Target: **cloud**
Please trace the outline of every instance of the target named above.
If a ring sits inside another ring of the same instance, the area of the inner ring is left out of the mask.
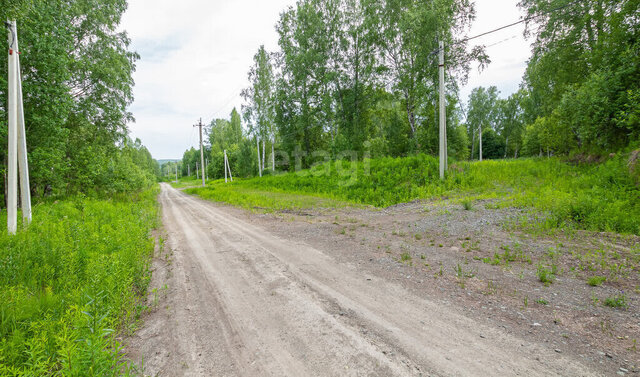
[[[123,17],[122,28],[128,32],[132,40],[132,48],[141,55],[134,77],[136,84],[134,89],[135,101],[131,108],[136,119],[135,123],[129,125],[133,137],[140,137],[155,158],[179,158],[187,148],[197,145],[197,141],[189,138],[192,126],[201,117],[208,122],[213,115],[226,117],[234,107],[240,107],[239,91],[248,84],[246,76],[254,55],[260,45],[264,44],[270,49],[277,48],[277,34],[274,27],[282,10],[296,2],[292,0],[249,0],[219,1],[131,0],[127,11]]]

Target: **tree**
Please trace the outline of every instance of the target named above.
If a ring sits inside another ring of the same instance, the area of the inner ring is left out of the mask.
[[[132,169],[131,165],[138,166],[132,160],[141,150],[140,146],[132,147],[139,152],[133,152],[126,124],[133,119],[127,108],[132,101],[133,73],[138,55],[130,50],[127,34],[118,30],[119,19],[126,8],[126,0],[72,0],[57,2],[35,1],[4,1],[0,2],[0,18],[5,19],[16,19],[18,24],[18,37],[20,41],[24,100],[32,190],[35,198],[45,195],[62,195],[75,192],[108,192],[114,189],[131,188],[142,182],[133,176],[114,172],[119,169]],[[6,75],[0,75],[0,136],[6,140]],[[6,60],[0,60],[0,72],[7,72]],[[6,154],[6,142],[1,142],[0,153]]]
[[[587,150],[614,150],[624,147],[633,139],[629,136],[635,132],[616,120],[616,114],[622,112],[633,102],[628,93],[638,89],[640,80],[640,61],[637,56],[640,51],[638,19],[640,3],[636,0],[588,0],[576,2],[540,0],[522,0],[519,4],[529,15],[528,32],[536,37],[533,53],[526,72],[524,85],[530,94],[533,106],[528,107],[528,117],[533,124],[536,118],[545,117],[547,121],[559,122],[556,129],[570,129],[560,146],[571,145],[575,148]]]
[[[472,141],[472,153],[471,157],[475,159],[475,134],[479,133],[479,139],[478,156],[481,161],[483,158],[483,143],[482,138],[484,130],[496,126],[498,118],[498,97],[499,93],[496,87],[492,86],[487,89],[480,87],[473,89],[469,99],[467,118],[467,122],[468,132]]]
[[[243,111],[249,126],[249,133],[253,135],[258,140],[262,140],[262,158],[258,157],[260,160],[260,171],[264,170],[265,166],[265,148],[266,140],[270,141],[272,152],[272,169],[276,169],[274,160],[275,156],[274,150],[275,136],[274,120],[275,116],[274,85],[274,76],[271,58],[262,45],[259,49],[254,56],[254,64],[250,70],[248,76],[250,83],[250,87],[242,91],[242,95],[245,100],[245,105],[243,105]]]

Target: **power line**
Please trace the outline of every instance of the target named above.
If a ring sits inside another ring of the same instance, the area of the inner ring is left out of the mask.
[[[497,32],[529,21],[533,19],[538,16],[541,16],[564,9],[581,1],[579,0],[574,0],[562,6],[551,9],[544,12],[538,15],[532,15],[524,18],[516,22],[511,23],[473,36],[462,39],[462,40],[451,43],[450,45],[455,45],[463,43]],[[430,54],[434,55],[438,53],[440,49],[436,49]]]

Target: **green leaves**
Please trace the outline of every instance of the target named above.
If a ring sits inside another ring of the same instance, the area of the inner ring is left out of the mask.
[[[0,18],[16,18],[21,52],[26,127],[32,189],[35,196],[52,195],[63,195],[80,191],[114,192],[124,189],[139,189],[147,184],[139,179],[138,169],[142,169],[152,175],[156,168],[150,164],[135,165],[126,146],[128,135],[126,124],[133,118],[126,108],[133,100],[132,92],[133,82],[132,75],[138,55],[128,50],[129,40],[126,33],[117,31],[120,18],[126,7],[126,0],[99,0],[33,1],[11,1],[0,9]],[[0,129],[5,129],[6,121],[5,105],[6,97],[6,74],[0,74]],[[136,177],[131,179],[125,174],[115,173],[119,169],[131,169]],[[0,72],[6,72],[6,60],[0,60]],[[6,153],[6,142],[1,141],[0,153]],[[4,140],[7,134],[0,134]]]

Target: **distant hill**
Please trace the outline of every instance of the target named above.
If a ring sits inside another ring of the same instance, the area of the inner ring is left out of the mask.
[[[160,166],[162,166],[167,163],[172,162],[176,162],[181,160],[177,159],[163,159],[161,160],[157,160]]]

